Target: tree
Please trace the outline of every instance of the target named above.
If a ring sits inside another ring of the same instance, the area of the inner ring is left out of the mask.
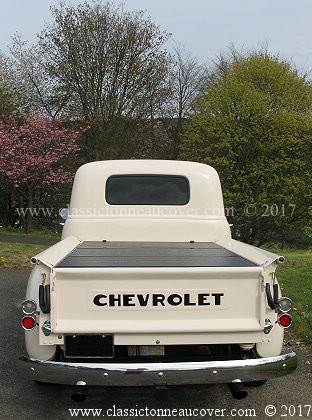
[[[26,202],[27,209],[25,221],[25,229],[27,233],[31,230],[32,214],[31,210],[36,199],[42,195],[42,187],[49,188],[70,182],[72,178],[73,173],[62,165],[63,158],[80,150],[76,142],[78,138],[83,130],[75,130],[68,128],[62,128],[58,121],[49,119],[42,117],[28,117],[23,124],[19,125],[15,118],[12,116],[5,122],[0,122],[0,146],[1,150],[0,159],[0,174],[3,178],[7,186],[19,193],[22,202]]]
[[[57,82],[50,77],[46,68],[46,61],[44,56],[38,45],[34,45],[30,47],[27,46],[27,42],[22,40],[21,35],[17,34],[13,38],[14,43],[11,50],[12,54],[15,59],[12,63],[11,67],[18,78],[19,84],[24,100],[28,103],[29,113],[37,114],[40,113],[45,115],[50,118],[57,118],[64,110],[70,98],[70,85],[59,86]]]
[[[198,113],[192,117],[183,141],[181,158],[200,161],[214,166],[220,174],[225,196],[225,205],[235,209],[234,224],[236,235],[245,242],[254,242],[259,245],[266,241],[278,238],[283,238],[288,231],[303,227],[309,218],[308,207],[311,203],[311,146],[312,118],[311,111],[312,99],[310,82],[287,62],[262,51],[234,61],[214,82],[210,81],[202,98],[198,104]]]
[[[115,142],[127,143],[124,138],[116,138],[115,130],[122,119],[149,119],[159,112],[159,98],[163,96],[167,88],[167,80],[170,64],[170,55],[161,49],[169,35],[161,30],[141,11],[125,12],[121,6],[115,6],[111,3],[103,4],[97,1],[91,3],[85,2],[77,6],[67,6],[61,2],[59,7],[52,8],[54,22],[45,26],[39,36],[39,40],[34,53],[24,48],[21,42],[16,40],[13,52],[25,77],[32,83],[44,107],[50,114],[62,108],[63,115],[86,122],[91,128],[84,138],[84,150],[89,159],[115,158]],[[128,148],[124,147],[124,155],[130,157],[135,147],[131,143]],[[31,60],[32,56],[39,57],[40,68]]]
[[[23,90],[18,76],[13,69],[13,65],[12,61],[0,53],[0,121],[5,121],[8,116],[12,114],[18,119],[21,119],[28,112],[29,106],[23,94]],[[12,202],[13,198],[11,190],[3,178],[0,173],[0,221],[6,225],[10,225],[13,219],[13,213]]]
[[[228,73],[232,67],[234,63],[239,63],[247,59],[252,55],[262,54],[263,55],[268,55],[268,47],[266,43],[260,46],[260,50],[247,50],[243,48],[237,49],[234,44],[230,44],[226,51],[221,51],[216,57],[216,58],[211,60],[211,65],[209,70],[206,75],[206,84],[211,85],[215,84],[220,78]]]
[[[171,90],[171,94],[166,97],[167,104],[165,110],[165,117],[170,118],[169,131],[173,146],[172,155],[174,159],[178,158],[180,144],[186,121],[190,114],[194,111],[194,107],[197,99],[201,94],[206,78],[206,67],[190,54],[181,45],[177,45],[174,51],[173,64],[171,70],[171,78],[170,82]]]
[[[20,117],[24,115],[28,112],[28,105],[26,99],[23,95],[23,90],[17,74],[12,70],[13,66],[12,60],[11,60],[6,57],[0,52],[0,119],[5,119],[8,115],[13,114],[17,117]]]

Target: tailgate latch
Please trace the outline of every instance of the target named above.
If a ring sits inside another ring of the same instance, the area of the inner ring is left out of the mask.
[[[39,304],[40,308],[43,313],[49,313],[50,311],[50,285],[44,285],[46,286],[40,285],[39,288]]]

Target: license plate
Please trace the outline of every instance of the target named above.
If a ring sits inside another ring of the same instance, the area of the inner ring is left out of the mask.
[[[113,337],[112,335],[93,335],[66,335],[64,345],[65,343],[65,356],[72,358],[112,358],[114,354]]]

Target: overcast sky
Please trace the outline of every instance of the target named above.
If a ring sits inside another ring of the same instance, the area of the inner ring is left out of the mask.
[[[204,61],[212,59],[232,43],[237,47],[254,48],[267,41],[270,51],[290,60],[298,67],[308,70],[312,70],[312,0],[124,0],[125,9],[131,10],[136,9],[145,10],[155,23],[172,34],[172,40],[166,45],[169,50],[173,48],[173,40],[183,45],[191,53]],[[11,36],[16,32],[21,33],[24,39],[34,42],[37,34],[45,22],[51,20],[50,5],[57,5],[60,1],[52,0],[0,0],[0,49],[4,54],[9,54],[8,48],[11,44]],[[77,0],[68,1],[73,5],[81,2]]]

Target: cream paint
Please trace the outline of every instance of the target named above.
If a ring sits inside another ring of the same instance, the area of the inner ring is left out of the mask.
[[[27,352],[32,357],[47,360],[53,356],[56,344],[63,344],[63,334],[110,333],[115,335],[115,344],[121,345],[184,344],[243,344],[257,343],[257,350],[261,356],[270,357],[280,354],[283,337],[283,329],[276,325],[276,313],[268,307],[264,287],[266,282],[272,283],[272,275],[275,271],[277,255],[231,239],[230,227],[224,214],[222,192],[218,175],[214,169],[206,165],[188,162],[141,160],[96,162],[84,165],[78,171],[75,178],[70,206],[70,215],[65,224],[61,241],[37,256],[39,263],[30,277],[26,297],[38,301],[38,288],[42,278],[41,273],[46,273],[45,282],[51,284],[51,315],[40,314],[40,327],[26,334]],[[71,268],[61,269],[54,266],[83,241],[100,241],[105,240],[112,241],[187,242],[213,242],[255,263],[258,267],[152,268],[93,268],[83,269]],[[154,206],[150,208],[146,206],[111,206],[105,202],[105,183],[109,176],[122,174],[155,174],[182,175],[188,178],[190,186],[190,202],[184,206]],[[197,299],[198,293],[225,293],[221,307],[215,305],[151,307],[120,307],[94,306],[92,300],[96,294],[130,295],[159,293],[167,297],[174,293],[188,293],[192,299]],[[52,333],[48,338],[43,335],[41,327],[46,318],[51,320]],[[272,320],[274,327],[270,334],[264,334],[263,329],[266,317]]]

